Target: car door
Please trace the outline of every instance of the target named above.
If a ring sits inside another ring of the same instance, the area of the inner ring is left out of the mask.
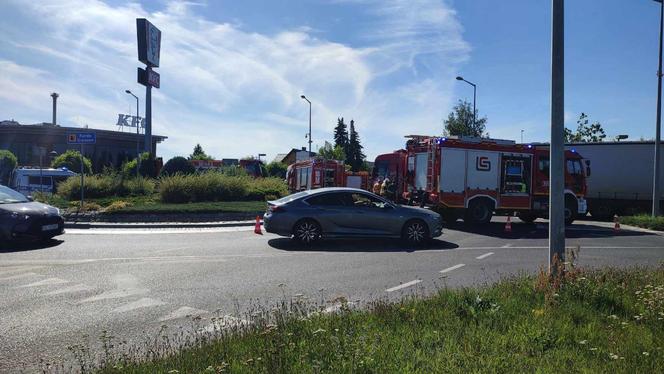
[[[348,194],[352,205],[351,209],[352,213],[349,218],[349,224],[353,226],[353,232],[358,235],[380,236],[389,235],[397,235],[400,230],[398,227],[399,218],[397,213],[391,204],[374,196],[360,192],[352,192]]]
[[[349,196],[340,192],[331,192],[329,193],[319,193],[303,201],[311,208],[310,216],[319,222],[324,235],[332,236],[353,234],[353,227],[350,223],[350,217],[352,214],[350,205],[348,202]]]

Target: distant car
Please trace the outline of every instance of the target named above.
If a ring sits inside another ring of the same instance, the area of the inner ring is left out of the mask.
[[[322,238],[380,237],[401,238],[411,244],[418,245],[438,236],[442,235],[442,219],[439,214],[425,209],[398,205],[364,190],[348,188],[323,188],[315,190],[302,191],[268,203],[268,209],[264,216],[264,227],[267,232],[289,237],[307,245]]]
[[[64,233],[64,221],[60,214],[59,209],[42,203],[32,201],[24,195],[0,184],[0,241],[7,241],[15,239],[26,238],[45,240],[55,237]]]

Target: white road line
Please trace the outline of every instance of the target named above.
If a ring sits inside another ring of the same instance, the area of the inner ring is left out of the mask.
[[[476,259],[481,260],[490,256],[494,254],[494,252],[489,252],[487,253],[486,253],[482,255],[476,257]]]
[[[84,284],[78,284],[71,286],[60,289],[47,293],[47,295],[57,295],[66,293],[70,293],[87,291],[92,290],[92,288]]]
[[[142,298],[136,301],[128,303],[113,310],[113,312],[119,313],[122,312],[126,312],[137,309],[141,308],[152,307],[156,306],[165,305],[165,303],[159,300],[148,298]]]
[[[139,289],[121,289],[109,291],[79,301],[79,304],[93,302],[103,300],[111,299],[124,298],[136,295],[146,294],[150,291],[147,289]]]
[[[29,273],[18,274],[6,277],[0,278],[0,281],[10,280],[23,278],[26,277],[36,276],[40,276],[39,274],[32,272],[27,272]]]
[[[69,283],[69,281],[67,280],[62,279],[58,278],[50,278],[35,282],[26,285],[18,286],[17,288],[39,287],[40,286],[58,285],[60,284]]]
[[[406,288],[422,282],[421,280],[417,279],[406,283],[401,284],[401,285],[386,289],[386,292],[392,292]]]
[[[440,273],[445,273],[461,268],[465,266],[465,264],[458,264],[451,267],[441,270]]]
[[[504,245],[500,248],[509,248],[513,245],[510,243]]]
[[[188,317],[197,317],[209,313],[208,311],[194,308],[186,306],[184,306],[163,317],[159,321],[161,322]]]
[[[195,234],[208,233],[231,232],[253,231],[254,227],[241,226],[239,227],[203,228],[165,229],[139,229],[135,228],[119,229],[66,229],[66,235],[144,235],[167,234]]]

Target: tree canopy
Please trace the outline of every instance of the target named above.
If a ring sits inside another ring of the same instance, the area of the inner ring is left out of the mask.
[[[211,160],[214,158],[211,156],[206,154],[200,144],[196,144],[194,148],[193,153],[187,158],[190,160]]]
[[[268,176],[272,177],[285,178],[286,178],[287,166],[285,163],[274,161],[273,161],[268,164],[265,167]]]
[[[334,145],[340,147],[344,153],[347,153],[349,144],[349,134],[347,130],[347,126],[344,122],[343,116],[342,118],[338,118],[337,124],[334,130]]]
[[[167,161],[161,170],[159,175],[164,176],[173,175],[178,173],[186,175],[195,173],[196,170],[189,160],[181,156],[176,156]]]
[[[474,122],[473,109],[470,102],[459,100],[444,122],[444,134],[448,136],[469,136],[478,137],[489,136],[485,134],[487,118],[478,116]]]
[[[351,120],[350,125],[350,129],[348,149],[346,153],[346,161],[351,167],[352,171],[356,172],[361,170],[366,157],[363,151],[363,147],[360,141],[359,135],[355,128],[355,124],[354,120]]]
[[[13,153],[8,150],[0,150],[0,184],[9,185],[9,178],[12,172],[18,165],[18,161],[16,157]]]
[[[606,137],[605,131],[600,123],[596,121],[590,124],[588,115],[582,112],[577,121],[577,128],[575,133],[565,127],[565,142],[602,142]]]
[[[81,152],[74,150],[70,149],[57,156],[51,163],[51,167],[56,168],[60,168],[64,167],[74,172],[79,173],[81,172]],[[91,161],[87,157],[83,157],[83,161],[84,171],[85,174],[92,174],[92,165]]]
[[[339,145],[334,146],[326,141],[323,147],[319,148],[318,152],[318,156],[324,159],[333,160],[346,161],[346,154],[343,148]]]

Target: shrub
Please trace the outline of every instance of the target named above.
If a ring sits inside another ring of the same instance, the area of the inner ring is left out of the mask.
[[[119,211],[131,206],[131,204],[125,201],[119,200],[113,202],[103,209],[104,213],[109,213]]]
[[[140,154],[140,161],[139,174],[144,177],[156,178],[157,169],[155,164],[155,160],[149,153],[145,152]],[[132,159],[134,160],[129,161],[123,165],[122,170],[124,176],[129,178],[135,176],[136,176],[137,159]]]
[[[284,179],[286,178],[287,169],[287,165],[285,163],[273,161],[265,166],[267,173],[268,177],[274,177]]]
[[[248,197],[252,200],[270,200],[284,196],[288,194],[287,186],[283,179],[279,178],[259,178],[252,181],[249,185],[249,192]]]
[[[125,179],[121,176],[116,174],[100,174],[85,177],[85,197],[92,198],[100,198],[116,196],[139,195],[149,195],[155,192],[155,181],[145,178],[141,178]],[[80,199],[80,177],[71,177],[57,185],[57,192],[58,195],[69,200],[76,200]]]
[[[191,201],[192,198],[190,188],[189,176],[178,174],[171,176],[167,176],[160,179],[159,192],[161,201],[169,203],[183,203]]]
[[[81,170],[81,155],[79,151],[74,150],[70,149],[56,157],[52,162],[51,167],[56,168],[60,168],[64,167],[72,171],[79,173]],[[91,161],[87,157],[83,157],[84,173],[87,174],[91,174],[92,170],[92,165]]]
[[[10,176],[13,170],[17,167],[18,161],[15,155],[11,152],[7,150],[0,150],[0,184],[8,185]]]
[[[154,193],[155,189],[155,184],[154,180],[142,177],[138,177],[140,178],[136,178],[125,180],[124,185],[129,195],[135,196],[150,195]],[[118,195],[123,195],[122,193],[118,193]]]
[[[287,189],[285,184],[280,178],[262,178],[256,179],[246,176],[231,176],[218,172],[209,172],[201,174],[187,175],[178,174],[161,178],[159,188],[161,202],[170,203],[217,201],[258,200],[263,200],[268,196],[272,199],[287,195]]]
[[[164,176],[173,175],[177,173],[187,175],[195,173],[195,169],[191,162],[185,158],[180,156],[169,159],[163,167],[160,172],[160,176]]]

